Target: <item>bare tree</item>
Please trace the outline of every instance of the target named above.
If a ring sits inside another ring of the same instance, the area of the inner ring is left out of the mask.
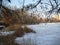
[[[43,7],[42,6],[44,5],[41,4],[47,5],[47,7],[46,5],[44,9],[47,9],[48,11],[47,10],[48,14],[51,14],[55,12],[56,14],[60,13],[60,4],[58,0],[47,0],[50,2],[46,3],[46,1],[44,4],[44,0],[37,0],[35,4],[29,4],[25,6],[24,4],[25,0],[23,0],[23,5],[22,10],[25,10],[23,9],[28,10],[36,8],[39,4],[40,4],[43,10],[43,8]],[[2,4],[2,0],[0,0],[1,4],[0,5],[0,10],[1,8]],[[50,10],[48,10],[49,6],[48,8],[49,5],[51,7]],[[8,2],[11,2],[11,0],[8,0]],[[1,12],[2,11],[0,11],[0,12]],[[48,15],[48,17],[49,17],[49,16]]]
[[[29,4],[25,6],[24,7],[25,10],[29,10],[35,8],[39,5],[40,2],[41,4],[41,0],[39,0],[34,4]],[[24,2],[23,1],[23,3],[24,3]],[[23,9],[23,8],[22,7],[22,9]]]
[[[59,8],[60,4],[59,1],[55,0],[54,0],[50,1],[52,0],[49,0],[51,8],[51,10],[49,10],[49,13],[54,13],[52,12],[59,13],[59,12],[60,6]],[[53,1],[54,1],[55,2],[51,2]],[[53,5],[53,3],[54,3],[54,4]]]
[[[1,17],[1,12],[2,0],[0,0],[0,19]]]
[[[2,11],[2,5],[3,7],[2,2],[4,0],[0,0],[0,19],[2,17],[1,12],[2,14],[1,9]],[[6,1],[10,2],[12,1],[8,0]]]

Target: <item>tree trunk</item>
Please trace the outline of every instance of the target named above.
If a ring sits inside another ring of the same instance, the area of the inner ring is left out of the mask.
[[[0,20],[2,16],[1,14],[2,12],[1,13],[2,7],[2,0],[0,0]]]

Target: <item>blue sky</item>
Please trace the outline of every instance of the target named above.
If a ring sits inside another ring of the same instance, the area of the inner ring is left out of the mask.
[[[19,8],[21,8],[23,4],[23,0],[11,0],[11,2],[10,4],[7,0],[3,0],[3,4],[5,5],[9,5],[14,7],[15,6]],[[27,5],[33,3],[35,3],[39,0],[25,0],[25,4],[23,5]],[[45,10],[49,10],[44,8],[43,7],[43,11],[42,10],[40,6],[41,6],[43,5],[39,5],[38,4],[37,9],[39,12],[40,14],[40,10],[42,12],[47,11]],[[47,3],[49,4],[48,0],[45,0],[42,2]],[[51,7],[52,6],[48,6],[46,7],[50,9]],[[44,3],[43,6],[46,6]],[[36,11],[35,11],[36,13],[38,12]],[[56,0],[59,1],[60,1],[60,0]]]
[[[10,2],[9,4],[7,0],[3,0],[3,1],[5,5],[9,5],[14,7],[15,6],[19,8],[21,8],[23,4],[23,0],[11,0],[11,4]],[[35,3],[39,0],[25,0],[25,4],[23,5],[27,5],[33,3]],[[41,11],[40,6],[37,7],[39,11],[40,9]],[[46,0],[43,1],[46,2],[49,0],[46,1]],[[48,7],[49,7],[49,6],[48,5]]]
[[[10,2],[9,4],[7,0],[3,0],[3,4],[6,5],[14,6],[21,7],[22,7],[23,3],[23,0],[11,0],[11,4]],[[39,0],[25,0],[25,5],[32,4],[30,3],[35,3]],[[45,4],[46,2],[49,3],[48,0],[44,0]],[[42,6],[46,6],[47,5],[44,5]],[[46,7],[50,8],[49,7],[49,6]],[[56,0],[58,1],[60,0]]]
[[[11,0],[11,3],[7,3],[7,5],[14,6],[21,7],[23,4],[23,0]],[[37,0],[32,1],[34,0],[25,0],[25,5],[32,3],[35,3],[36,1]],[[4,1],[4,5],[7,1],[7,0],[2,0]]]

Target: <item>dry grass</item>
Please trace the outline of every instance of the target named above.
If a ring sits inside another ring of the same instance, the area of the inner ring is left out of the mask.
[[[22,24],[31,24],[36,23],[36,19],[35,21],[32,17],[28,16],[28,13],[24,11],[24,15],[23,16],[21,12],[20,14],[20,12],[16,10],[14,11],[3,6],[2,10],[2,14],[3,18],[0,19],[0,21],[3,21],[5,25],[9,25],[2,30],[5,31],[14,31],[16,32],[12,35],[2,36],[0,36],[0,39],[1,45],[19,45],[14,42],[16,37],[20,37],[24,36],[24,33],[28,33],[33,32],[31,33],[36,33],[36,32],[26,27],[22,28],[22,26],[21,28]]]
[[[31,24],[40,23],[36,20],[38,19],[34,16],[30,17],[32,16],[29,16],[28,12],[24,11],[22,13],[21,9],[17,10],[19,9],[13,10],[12,10],[8,8],[3,6],[2,11],[2,17],[4,17],[0,19],[3,21],[4,21],[4,23],[8,25],[17,23],[22,24]]]
[[[19,24],[15,25],[17,24],[10,26],[5,29],[2,30],[9,31],[15,31],[15,33],[11,35],[4,36],[0,36],[0,41],[2,44],[3,45],[19,45],[15,43],[15,41],[16,37],[20,37],[24,36],[24,33],[32,33],[30,32],[35,33],[36,33],[36,32],[26,27],[26,25],[23,29]]]
[[[15,36],[11,36],[9,35],[7,36],[0,36],[0,41],[1,45],[19,45],[14,42],[14,41],[16,37]]]
[[[37,33],[31,29],[27,28],[26,26],[22,27],[23,26],[19,24],[15,24],[13,25],[12,25],[2,30],[5,31],[15,31],[14,35],[20,37],[21,37],[25,34],[23,33]]]

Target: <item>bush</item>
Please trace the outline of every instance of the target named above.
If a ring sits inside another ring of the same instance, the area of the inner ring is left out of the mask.
[[[7,36],[0,36],[0,41],[1,45],[19,45],[14,42],[14,41],[16,37],[15,36],[11,36],[9,35]]]
[[[16,37],[21,37],[24,36],[24,33],[37,33],[34,31],[28,28],[25,25],[24,27],[19,26],[19,24],[16,25],[15,26],[9,26],[8,29],[7,28],[2,30],[3,30],[7,31],[8,30],[8,31],[15,31],[15,33],[11,35],[7,35],[7,36],[0,36],[0,41],[2,45],[19,45],[15,43],[15,39],[16,39]],[[15,27],[17,27],[15,28]],[[14,27],[14,28],[13,28]],[[9,30],[8,29],[9,29]]]

